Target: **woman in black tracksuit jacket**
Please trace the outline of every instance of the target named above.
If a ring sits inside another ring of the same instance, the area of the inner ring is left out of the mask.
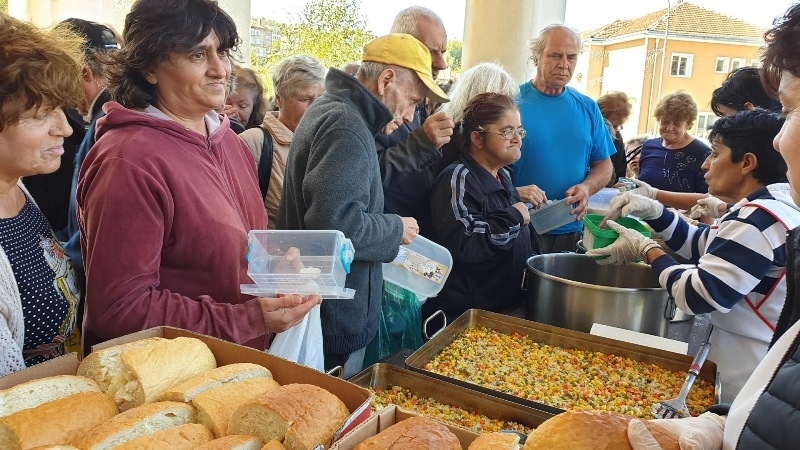
[[[423,307],[423,314],[427,316],[439,309],[443,310],[450,322],[471,307],[500,312],[522,301],[521,280],[528,257],[538,253],[539,245],[535,233],[529,223],[530,216],[510,178],[509,173],[504,167],[520,158],[521,139],[526,135],[522,128],[518,109],[512,98],[501,94],[486,93],[475,96],[466,106],[463,119],[459,124],[452,144],[461,152],[459,158],[440,173],[434,183],[431,202],[435,241],[449,250],[454,260],[452,271],[439,295],[429,300]]]

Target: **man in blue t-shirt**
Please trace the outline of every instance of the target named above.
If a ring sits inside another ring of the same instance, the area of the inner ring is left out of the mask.
[[[512,179],[523,200],[537,206],[548,200],[565,199],[574,206],[571,212],[576,221],[540,235],[544,253],[574,251],[581,234],[583,217],[586,213],[589,197],[607,184],[612,176],[613,168],[610,157],[615,151],[612,140],[596,103],[590,98],[566,86],[574,71],[580,47],[580,39],[574,31],[562,25],[550,25],[529,42],[537,72],[531,82],[521,85],[518,101],[523,126],[529,135],[523,140],[520,159],[512,166]]]

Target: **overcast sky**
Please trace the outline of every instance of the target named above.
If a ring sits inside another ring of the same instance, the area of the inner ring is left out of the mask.
[[[367,27],[376,35],[388,32],[395,14],[401,9],[414,5],[421,5],[432,9],[442,17],[450,39],[463,40],[464,16],[466,0],[361,0],[361,10],[367,23]],[[606,24],[616,19],[633,18],[655,10],[667,8],[668,0],[567,0],[566,18],[565,23],[582,31]],[[794,0],[690,0],[695,4],[730,15],[763,27],[768,27],[774,18],[782,14]],[[266,17],[285,22],[296,21],[304,6],[310,0],[282,0],[278,2],[267,0],[252,0],[252,17]],[[671,5],[675,5],[678,0],[671,0]],[[505,0],[494,0],[500,2]]]

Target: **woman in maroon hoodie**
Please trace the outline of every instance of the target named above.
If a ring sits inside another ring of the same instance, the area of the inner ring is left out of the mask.
[[[87,284],[84,324],[84,353],[94,343],[155,326],[172,325],[265,350],[270,332],[280,332],[299,322],[310,309],[321,301],[318,297],[253,298],[240,293],[240,283],[250,283],[246,262],[248,230],[265,229],[267,220],[256,177],[255,163],[246,146],[230,128],[228,118],[213,112],[225,102],[225,87],[231,71],[230,52],[240,42],[233,20],[212,0],[137,0],[125,20],[124,49],[110,56],[109,86],[113,101],[103,106],[107,116],[97,122],[97,141],[82,166],[77,198]]]

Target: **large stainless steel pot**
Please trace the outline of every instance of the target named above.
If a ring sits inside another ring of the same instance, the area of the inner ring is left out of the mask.
[[[669,323],[675,313],[675,303],[659,284],[650,267],[643,264],[630,264],[622,266],[600,266],[589,256],[571,253],[559,253],[533,256],[527,260],[527,269],[522,285],[526,292],[526,319],[588,333],[594,322],[659,336],[666,336]]]

